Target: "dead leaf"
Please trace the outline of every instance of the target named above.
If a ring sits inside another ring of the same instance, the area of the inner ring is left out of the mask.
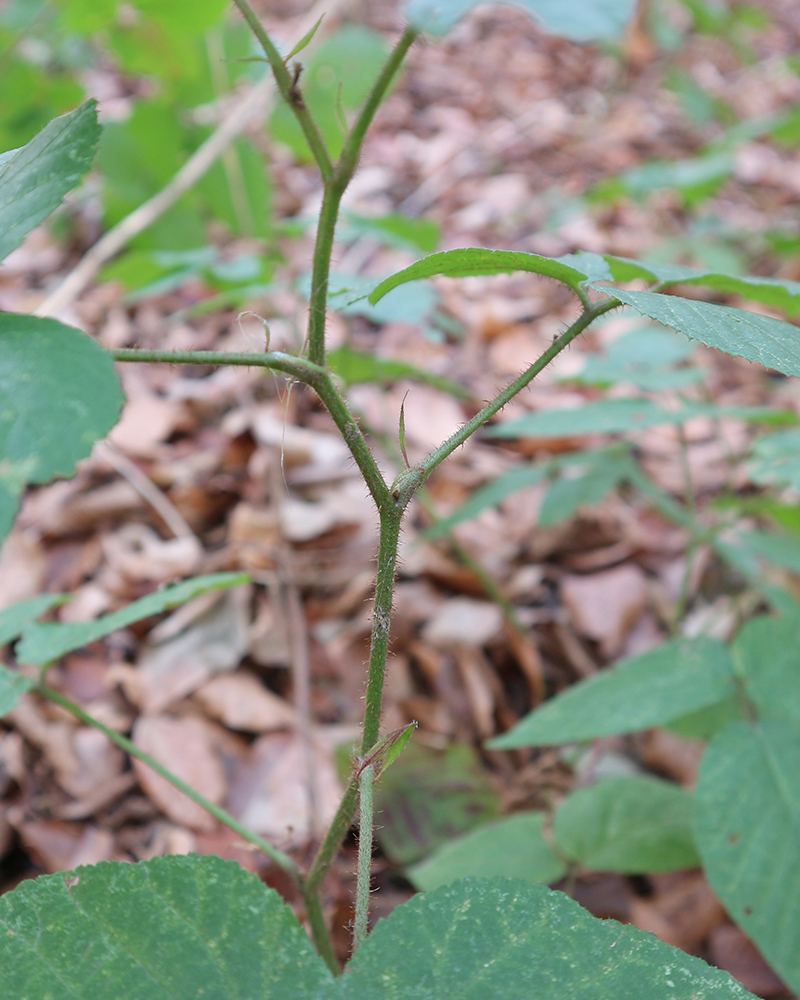
[[[482,646],[492,639],[501,631],[503,624],[502,614],[496,605],[485,601],[477,601],[466,598],[455,598],[444,603],[421,631],[423,640],[432,645],[442,647],[457,645]]]
[[[144,751],[216,805],[221,804],[225,794],[226,782],[221,760],[216,750],[212,728],[197,717],[173,718],[156,715],[141,715],[134,726],[132,738],[137,747]],[[197,830],[214,830],[217,821],[200,806],[138,759],[134,758],[133,765],[143,789],[165,814],[177,824]]]
[[[709,943],[710,959],[713,964],[728,972],[752,992],[764,998],[769,998],[785,992],[787,988],[780,979],[770,968],[754,944],[749,940],[741,929],[730,923],[723,923],[711,932]]]
[[[0,609],[35,596],[43,590],[46,578],[47,564],[45,553],[37,534],[31,531],[17,531],[12,532],[7,536],[0,549]]]
[[[190,575],[197,570],[203,554],[201,544],[194,535],[163,539],[152,529],[142,524],[130,523],[102,539],[104,553],[110,568],[129,580],[161,582]]]
[[[265,688],[253,674],[241,671],[233,674],[215,677],[196,691],[195,696],[210,715],[232,729],[256,733],[261,733],[273,730],[291,728],[295,725],[295,712],[290,704]]]
[[[628,634],[638,621],[646,606],[647,580],[644,573],[635,565],[626,564],[605,571],[584,576],[566,576],[562,579],[560,589],[562,599],[578,632],[598,642],[604,655],[610,659],[619,652]]]

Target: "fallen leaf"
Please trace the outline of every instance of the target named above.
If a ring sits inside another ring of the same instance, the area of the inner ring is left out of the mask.
[[[232,729],[256,733],[289,728],[295,725],[295,712],[290,704],[264,687],[255,675],[245,672],[215,677],[196,691],[195,696],[210,715]]]
[[[562,599],[578,632],[598,643],[605,657],[611,658],[619,652],[628,634],[638,621],[646,606],[647,580],[644,573],[635,565],[626,564],[609,570],[584,576],[566,576],[562,579],[560,589]]]

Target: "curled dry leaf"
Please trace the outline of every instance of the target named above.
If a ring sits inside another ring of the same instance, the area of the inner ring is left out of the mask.
[[[196,692],[196,697],[210,715],[232,729],[256,733],[293,727],[295,723],[295,712],[291,705],[265,688],[254,675],[246,672],[238,672],[233,674],[214,677]]]
[[[153,530],[142,524],[132,523],[103,538],[103,550],[110,568],[129,580],[166,582],[175,578],[188,576],[197,570],[202,556],[202,548],[197,538],[193,536],[163,539]]]
[[[483,645],[493,638],[501,631],[503,624],[502,614],[495,604],[463,598],[455,598],[444,603],[423,629],[422,638],[431,645],[442,647],[456,645],[479,646]]]
[[[225,792],[225,775],[220,758],[216,750],[213,732],[210,725],[199,718],[189,717],[179,719],[155,715],[141,715],[135,724],[132,736],[134,743],[215,804],[222,804]],[[206,811],[139,760],[134,758],[133,765],[142,787],[161,810],[177,824],[197,830],[213,830],[217,823]]]

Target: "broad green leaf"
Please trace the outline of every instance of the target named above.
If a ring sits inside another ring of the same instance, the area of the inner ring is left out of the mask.
[[[0,261],[21,244],[25,236],[59,206],[65,194],[75,187],[90,167],[101,130],[97,122],[96,101],[90,100],[71,113],[54,119],[26,145],[5,158],[0,166]]]
[[[567,798],[556,813],[553,831],[555,843],[562,852],[590,870],[634,874],[666,872],[696,867],[700,864],[692,833],[692,795],[680,786],[654,778],[642,777],[622,777],[603,780],[590,787],[578,790]]]
[[[635,0],[509,0],[510,4],[524,10],[531,15],[549,32],[579,42],[617,38],[622,35],[635,7]],[[478,5],[479,0],[409,0],[405,7],[406,15],[411,23],[420,30],[437,35],[446,34],[469,10]]]
[[[392,213],[381,216],[363,216],[347,213],[337,230],[337,237],[344,242],[362,235],[369,236],[386,245],[429,253],[433,253],[437,248],[440,237],[440,227],[432,220],[407,216],[397,213]]]
[[[611,1000],[743,1000],[752,996],[731,977],[633,927],[597,919],[565,895],[540,886],[507,879],[474,879],[418,895],[379,922],[329,996],[337,1000]]]
[[[792,316],[800,312],[800,282],[757,276],[737,276],[672,264],[653,264],[607,255],[605,258],[609,265],[615,280],[626,282],[640,277],[650,280],[661,282],[667,287],[683,284],[699,285],[777,307]]]
[[[606,349],[603,355],[589,355],[579,375],[565,380],[593,385],[608,386],[621,382],[628,382],[646,391],[656,391],[685,386],[704,379],[706,372],[700,367],[674,367],[688,359],[696,348],[687,338],[670,330],[652,326],[648,326],[630,332],[616,340]]]
[[[529,253],[478,248],[465,248],[436,253],[420,260],[380,282],[369,296],[370,303],[374,305],[393,289],[405,283],[435,276],[456,277],[483,276],[523,271],[540,274],[561,281],[574,289],[587,280],[587,275],[582,271],[552,259]]]
[[[5,645],[19,637],[28,625],[36,620],[40,615],[54,607],[64,603],[69,599],[68,595],[56,594],[44,594],[28,600],[12,605],[0,610],[0,646]]]
[[[392,861],[399,864],[408,864],[428,855],[442,844],[493,818],[498,814],[500,805],[499,796],[487,771],[482,767],[474,749],[464,744],[455,744],[442,751],[436,751],[413,742],[375,786],[375,801],[377,820],[376,836],[383,850]]]
[[[117,421],[124,401],[110,355],[84,333],[53,320],[0,312],[0,398],[3,402],[0,412],[0,538],[8,530],[16,509],[17,500],[26,484],[42,484],[57,476],[73,474],[76,463],[89,455],[96,440],[104,437]]]
[[[792,413],[767,407],[722,407],[709,404],[684,404],[679,409],[667,410],[650,400],[629,398],[601,400],[573,408],[541,411],[493,426],[485,431],[486,437],[507,438],[531,437],[552,438],[578,436],[600,433],[612,434],[633,432],[664,424],[682,424],[701,415],[718,418],[729,417],[754,422],[770,423],[795,421],[796,417]]]
[[[752,458],[747,465],[747,472],[752,481],[761,485],[788,485],[800,491],[800,430],[794,429],[781,431],[759,438],[754,444],[752,450]]]
[[[406,362],[378,357],[371,353],[358,351],[346,345],[328,352],[328,363],[331,370],[349,385],[368,383],[384,384],[407,378],[431,385],[458,398],[465,399],[472,398],[471,393],[461,385],[445,377],[429,373]]]
[[[606,1000],[614,996],[661,1000],[755,1000],[729,976],[635,928],[595,918],[568,897],[540,886],[509,879],[476,879],[419,895],[379,922],[341,978],[333,979],[288,907],[273,890],[235,864],[212,856],[172,856],[134,864],[108,863],[26,881],[0,899],[0,959],[4,996],[29,1000],[259,1000],[517,1000],[534,996],[538,1000]]]
[[[253,1000],[326,997],[332,979],[293,914],[277,894],[235,863],[210,856],[173,856],[135,864],[108,863],[26,881],[0,899],[0,966],[4,997],[31,1000]]]
[[[796,612],[775,617],[764,615],[754,618],[741,629],[731,648],[737,670],[744,681],[745,691],[755,704],[759,719],[777,719],[800,726],[800,615]]]
[[[141,620],[178,606],[208,591],[227,589],[248,582],[250,577],[237,573],[219,573],[190,579],[150,594],[117,611],[89,622],[33,623],[25,628],[22,638],[15,649],[18,662],[44,666],[73,650],[80,648],[115,631]]]
[[[632,472],[635,467],[633,460],[627,453],[612,458],[606,453],[601,452],[599,461],[589,464],[587,470],[572,477],[563,476],[552,483],[542,502],[539,514],[539,523],[541,527],[549,527],[568,519],[582,507],[595,505],[601,502],[609,493],[631,478]]]
[[[0,718],[15,708],[21,697],[35,685],[35,680],[21,675],[17,672],[8,669],[0,663]]]
[[[696,792],[695,835],[707,878],[733,918],[756,944],[768,962],[794,992],[800,991],[800,766],[800,733],[795,726],[776,720],[767,720],[755,727],[743,722],[729,726],[711,742],[703,759]]]
[[[547,884],[557,881],[566,873],[567,867],[563,860],[556,856],[542,834],[542,829],[547,817],[543,812],[525,812],[510,816],[499,821],[479,828],[444,845],[431,856],[406,871],[406,875],[417,888],[424,891],[430,891],[459,879],[478,877],[506,877]]]
[[[741,698],[736,696],[680,717],[666,724],[665,728],[679,737],[689,740],[708,740],[719,732],[732,722],[743,720],[745,716]]]
[[[639,312],[696,340],[729,354],[757,362],[769,369],[774,369],[788,375],[800,375],[800,338],[797,327],[789,323],[730,307],[650,292],[634,292],[597,286],[597,290],[609,295]]]
[[[693,711],[726,699],[734,693],[734,674],[729,649],[719,640],[701,637],[670,642],[652,651],[626,660],[570,687],[521,720],[514,729],[486,744],[492,749],[509,749],[526,746],[549,745],[586,740],[659,726]]]

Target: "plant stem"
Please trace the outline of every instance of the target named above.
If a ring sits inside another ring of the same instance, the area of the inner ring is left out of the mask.
[[[53,689],[41,684],[34,689],[37,693],[65,709],[82,722],[100,731],[110,740],[128,754],[140,760],[172,785],[245,840],[257,847],[301,885],[300,869],[291,858],[249,830],[225,810],[216,805],[162,765],[150,755],[136,746],[133,742],[108,727],[84,711],[81,707]]]
[[[419,33],[407,28],[386,61],[346,139],[340,159],[330,174],[323,173],[324,191],[314,250],[309,308],[308,343],[309,358],[314,364],[325,365],[325,325],[330,267],[336,226],[342,197],[354,174],[367,131],[408,50]]]
[[[380,535],[368,675],[362,742],[362,755],[366,755],[378,741],[379,736],[385,671],[388,653],[396,564],[400,530],[405,504],[400,504],[391,499],[380,508]]]
[[[559,337],[555,339],[549,348],[512,383],[425,459],[411,472],[416,472],[420,484],[439,465],[524,388],[563,350],[598,317],[619,306],[619,302],[613,299],[596,304],[589,309],[585,309],[575,322]]]
[[[117,362],[160,363],[178,365],[185,364],[219,366],[232,366],[261,367],[283,372],[307,384],[312,384],[312,380],[325,374],[324,370],[303,358],[275,351],[262,353],[250,352],[235,353],[211,351],[172,351],[129,348],[109,350],[109,354]]]
[[[296,82],[292,78],[277,49],[247,0],[233,0],[262,47],[273,71],[277,85],[282,97],[294,114],[301,128],[324,181],[328,180],[333,175],[333,165],[323,139],[316,124],[304,102]]]
[[[352,950],[354,954],[367,936],[370,898],[373,839],[373,787],[374,765],[369,765],[363,769],[360,779],[360,805],[356,900]]]
[[[341,967],[334,950],[317,891],[307,893],[304,885],[303,892],[306,909],[306,915],[313,940],[319,953],[332,973],[337,976],[341,974]]]

